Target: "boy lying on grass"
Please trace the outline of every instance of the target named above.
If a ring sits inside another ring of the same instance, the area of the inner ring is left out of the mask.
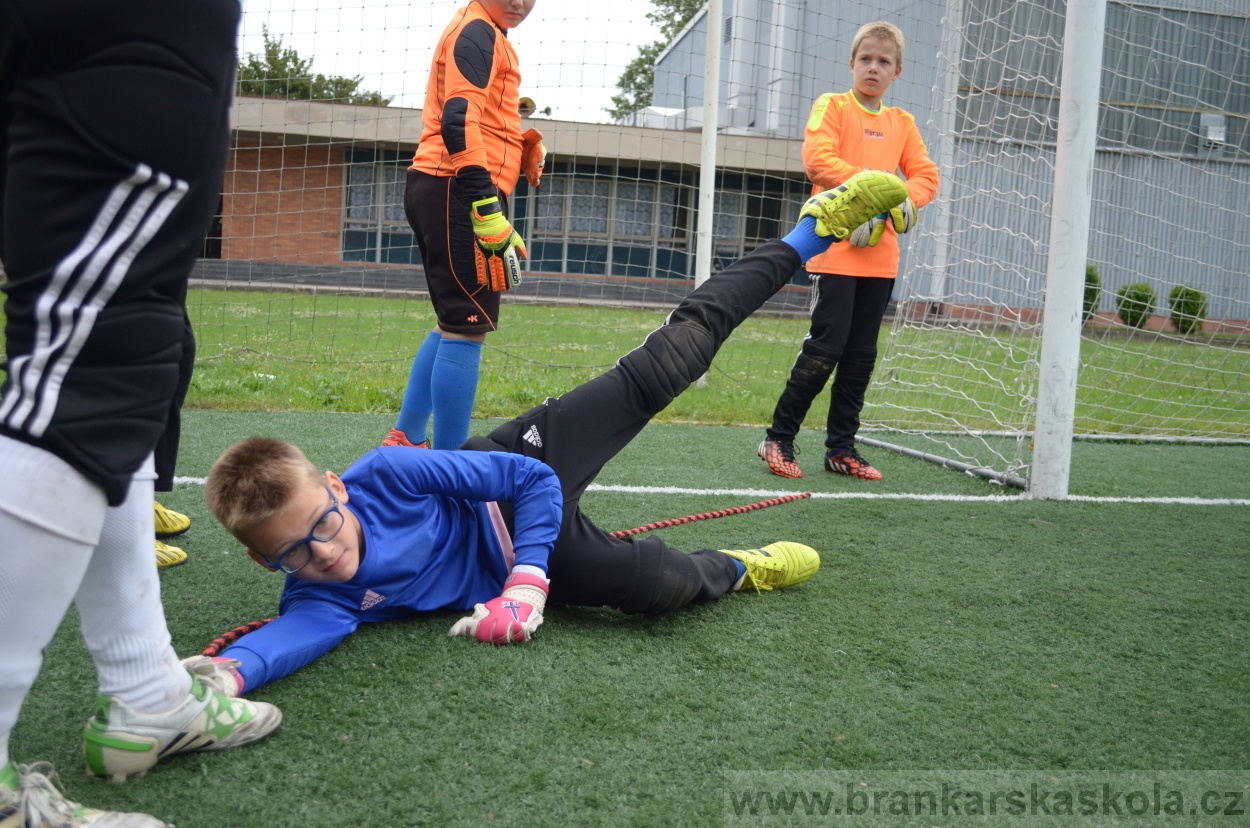
[[[609,606],[631,614],[663,614],[746,587],[761,591],[792,586],[810,578],[820,566],[817,551],[800,543],[780,542],[749,550],[704,549],[684,555],[655,537],[619,539],[594,525],[579,509],[580,497],[602,468],[660,411],[708,369],[714,355],[735,328],[783,287],[805,260],[847,237],[856,226],[906,200],[906,185],[888,172],[864,171],[837,188],[811,197],[801,211],[799,225],[783,239],[768,242],[704,283],[682,301],[663,324],[606,373],[503,424],[486,437],[472,437],[456,452],[393,446],[371,450],[341,475],[317,469],[295,445],[257,436],[229,448],[211,469],[205,493],[209,509],[262,567],[288,573],[277,619],[225,650],[219,660],[197,656],[186,661],[199,675],[232,695],[257,688],[317,659],[362,624],[450,609],[473,610],[453,625],[451,633],[497,644],[527,641],[541,625],[547,599],[566,605]]]

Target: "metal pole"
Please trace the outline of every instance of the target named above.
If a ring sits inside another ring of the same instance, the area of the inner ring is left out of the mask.
[[[1106,0],[1068,0],[1066,14],[1056,156],[1046,288],[1035,437],[1029,496],[1040,499],[1067,499],[1077,382],[1079,366],[1082,301],[1088,242],[1106,7]]]
[[[705,57],[699,200],[696,242],[695,286],[699,286],[710,277],[713,251],[713,232],[718,114],[719,110],[719,77],[721,50],[721,31],[723,24],[723,0],[709,0],[707,12],[707,29]]]
[[[957,112],[960,80],[962,75],[963,23],[963,0],[949,0],[944,27],[942,53],[948,64],[945,75],[941,82],[942,94],[941,109],[939,114],[938,165],[941,170],[949,173],[955,169]],[[934,233],[934,249],[930,282],[926,296],[917,297],[927,304],[921,318],[927,320],[930,309],[943,303],[946,297],[946,283],[950,254],[950,233],[952,206],[952,187],[949,182],[943,182],[934,204],[930,205],[928,212],[937,214]]]
[[[1018,489],[1028,489],[1029,481],[1006,472],[999,472],[987,467],[976,466],[949,458],[867,437],[857,436],[857,441],[865,445],[885,449],[963,472],[967,474],[985,479]]]

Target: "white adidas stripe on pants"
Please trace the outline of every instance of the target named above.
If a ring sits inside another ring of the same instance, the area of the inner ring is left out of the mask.
[[[119,183],[101,208],[79,245],[59,263],[35,307],[36,334],[32,352],[10,360],[10,386],[0,406],[0,419],[11,428],[40,438],[52,420],[64,378],[89,336],[99,314],[123,280],[135,258],[152,239],[189,188],[187,183],[153,171],[141,163],[130,177]]]

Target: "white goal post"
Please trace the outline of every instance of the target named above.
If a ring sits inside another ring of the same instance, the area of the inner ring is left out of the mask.
[[[1053,205],[1050,230],[1043,332],[1038,382],[1038,400],[1032,470],[1028,492],[1033,497],[1047,499],[1067,498],[1080,352],[1080,336],[1085,260],[1092,198],[1092,177],[1098,122],[1099,85],[1091,80],[1100,76],[1106,6],[1106,0],[1069,0],[1066,9],[1063,62],[1058,121]]]
[[[946,180],[938,201],[927,209],[902,274],[898,313],[870,395],[865,420],[889,432],[866,440],[894,444],[1024,486],[1038,498],[1067,496],[1072,437],[1244,441],[1250,434],[1245,355],[1250,343],[1250,136],[1250,10],[1241,4],[1204,0],[1145,2],[1078,0],[1062,3],[1012,3],[1005,0],[952,0],[947,4],[939,81],[935,83],[934,148]],[[1121,292],[1143,289],[1154,296],[1143,313],[1121,308]],[[1086,267],[1094,268],[1100,291],[1086,295]],[[1205,304],[1202,320],[1185,313]]]

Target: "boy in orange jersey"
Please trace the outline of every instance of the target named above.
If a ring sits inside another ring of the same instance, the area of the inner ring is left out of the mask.
[[[868,480],[881,479],[881,473],[866,462],[853,446],[860,414],[876,358],[879,329],[890,298],[899,262],[898,234],[908,232],[917,222],[917,209],[930,202],[938,190],[939,176],[910,113],[881,104],[887,89],[902,73],[904,38],[898,27],[880,20],[861,27],[854,38],[850,63],[853,85],[850,92],[824,94],[816,100],[807,123],[802,151],[805,167],[815,193],[838,186],[863,169],[901,171],[909,191],[908,201],[858,227],[847,245],[836,245],[805,264],[812,283],[811,325],[758,452],[773,474],[793,479],[803,475],[795,460],[794,440],[810,406],[833,374],[826,434],[825,470]]]
[[[506,34],[527,18],[536,0],[474,0],[454,14],[435,50],[424,106],[422,135],[407,176],[404,206],[422,257],[437,324],[416,353],[398,420],[382,445],[429,446],[426,431],[431,414],[434,418],[433,447],[456,450],[467,437],[477,388],[481,352],[486,333],[497,329],[501,292],[520,282],[519,258],[527,256],[524,242],[507,221],[507,201],[522,171],[532,187],[539,184],[545,157],[541,134],[533,128],[523,133],[520,126],[518,57]]]

